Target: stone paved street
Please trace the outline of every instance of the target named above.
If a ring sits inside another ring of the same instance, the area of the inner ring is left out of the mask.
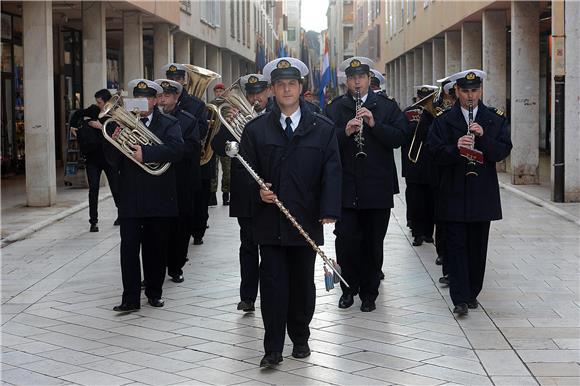
[[[437,283],[441,269],[434,264],[435,252],[430,243],[413,249],[404,219],[405,208],[402,195],[398,195],[385,242],[385,274],[375,312],[361,314],[359,299],[349,311],[336,308],[340,291],[325,292],[321,264],[317,263],[316,283],[318,290],[316,312],[311,327],[312,356],[303,360],[292,359],[289,339],[279,370],[263,370],[257,367],[262,354],[262,324],[259,307],[254,314],[245,315],[235,310],[238,299],[239,270],[237,258],[238,228],[223,206],[210,208],[210,226],[202,246],[190,246],[190,260],[185,269],[185,283],[177,284],[167,280],[164,288],[165,308],[153,309],[144,302],[140,312],[122,316],[110,309],[120,301],[119,231],[111,225],[115,217],[111,198],[101,203],[100,233],[89,233],[86,209],[2,249],[2,382],[6,384],[39,385],[68,384],[96,385],[153,384],[303,384],[372,385],[376,384],[427,385],[455,384],[476,385],[580,385],[579,227],[506,191],[502,190],[505,220],[492,224],[485,287],[479,299],[482,306],[460,321],[451,314],[448,291]],[[327,227],[325,252],[334,256],[332,229]]]

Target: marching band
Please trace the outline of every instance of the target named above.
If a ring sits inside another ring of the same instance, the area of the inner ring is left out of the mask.
[[[211,172],[216,157],[233,157],[230,171],[229,216],[237,218],[240,229],[239,259],[241,278],[238,311],[254,313],[259,290],[260,309],[264,327],[264,355],[259,366],[274,367],[281,362],[286,332],[293,344],[292,357],[305,358],[311,354],[308,343],[316,299],[314,268],[317,255],[323,257],[327,291],[340,281],[342,294],[337,306],[340,310],[352,307],[358,294],[362,313],[375,311],[383,272],[385,238],[399,185],[393,149],[401,148],[402,172],[406,182],[407,223],[412,232],[413,246],[434,242],[436,249],[436,264],[443,266],[441,283],[448,285],[455,312],[459,318],[478,306],[477,296],[482,291],[490,224],[502,216],[495,164],[509,156],[511,146],[508,123],[504,113],[481,102],[485,72],[473,68],[439,80],[439,86],[417,85],[417,102],[401,110],[397,102],[380,89],[385,80],[368,57],[351,57],[340,65],[347,91],[320,109],[302,83],[309,70],[298,58],[282,57],[269,62],[261,73],[247,74],[228,87],[221,84],[220,95],[206,104],[203,100],[209,84],[220,75],[189,64],[169,63],[164,68],[166,79],[136,79],[128,83],[134,98],[142,99],[141,109],[125,109],[121,96],[115,96],[104,106],[101,115],[111,117],[103,126],[105,157],[119,177],[117,197],[121,240],[122,301],[113,311],[128,312],[139,311],[142,284],[151,307],[163,307],[162,287],[166,274],[176,283],[183,283],[190,238],[201,245],[207,225]],[[324,242],[323,226],[334,226],[336,261],[327,258],[319,247]]]

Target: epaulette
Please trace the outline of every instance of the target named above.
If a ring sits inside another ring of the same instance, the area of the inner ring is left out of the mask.
[[[334,126],[334,122],[329,118],[326,116],[325,115],[313,112],[312,114],[316,117],[319,118],[324,121],[330,125]]]
[[[438,117],[439,117],[447,112],[451,110],[451,107],[449,107],[445,109],[438,109],[438,110],[435,116]]]
[[[500,109],[493,107],[489,107],[490,110],[498,115],[502,117],[505,117],[505,112]]]
[[[375,95],[379,96],[392,102],[396,103],[396,102],[393,96],[388,96],[387,94],[380,92],[379,93],[375,93]]]
[[[247,121],[246,126],[255,121],[261,120],[260,119],[265,117],[270,112],[267,112],[265,113],[260,114],[252,119],[248,122]]]
[[[336,101],[344,97],[346,95],[339,95],[328,102],[327,105],[330,105]]]

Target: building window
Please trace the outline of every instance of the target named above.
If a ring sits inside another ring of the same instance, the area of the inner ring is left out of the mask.
[[[200,2],[200,20],[204,23],[214,28],[220,27],[220,2],[215,0],[204,0]]]
[[[287,31],[287,40],[290,41],[296,41],[296,31],[294,27],[289,27]]]
[[[423,3],[423,7],[426,8],[429,6],[430,1],[428,0],[424,0]]]
[[[232,38],[235,38],[236,18],[235,8],[234,3],[229,3],[230,11],[230,34]]]

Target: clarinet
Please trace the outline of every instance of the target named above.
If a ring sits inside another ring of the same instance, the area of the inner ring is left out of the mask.
[[[471,137],[473,141],[475,140],[475,134],[470,131],[470,127],[474,120],[473,115],[473,102],[470,98],[468,101],[468,127],[467,134]],[[479,174],[475,170],[476,164],[473,159],[469,159],[467,165],[467,169],[466,176],[476,176]],[[474,150],[474,142],[469,146],[469,149]]]
[[[363,118],[358,118],[360,125],[360,129],[355,135],[354,140],[357,146],[358,150],[356,154],[356,158],[363,159],[367,157],[367,155],[363,149],[364,145],[363,128]],[[362,107],[362,100],[360,94],[360,89],[357,88],[355,95],[355,118],[357,113]]]

